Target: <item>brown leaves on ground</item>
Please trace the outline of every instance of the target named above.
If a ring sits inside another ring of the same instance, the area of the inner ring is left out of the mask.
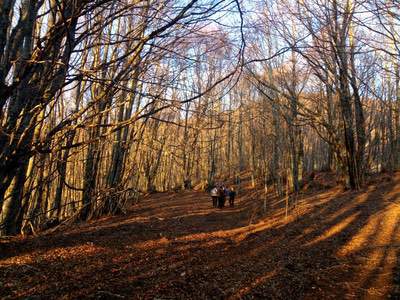
[[[208,299],[269,298],[280,299],[379,298],[391,296],[397,299],[400,295],[399,233],[400,227],[400,174],[390,181],[381,182],[377,180],[362,192],[344,192],[335,187],[318,193],[310,191],[301,196],[296,206],[291,208],[289,218],[284,217],[284,202],[269,196],[267,211],[263,213],[261,192],[249,188],[240,195],[235,208],[213,209],[208,195],[200,192],[168,193],[152,195],[133,208],[127,216],[110,217],[63,232],[46,235],[35,238],[21,238],[0,242],[0,298],[105,299]]]

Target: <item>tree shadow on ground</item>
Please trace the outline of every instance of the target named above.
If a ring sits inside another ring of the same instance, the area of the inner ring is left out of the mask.
[[[387,295],[396,281],[399,240],[399,211],[396,202],[400,193],[399,180],[370,187],[361,193],[349,192],[341,193],[335,189],[311,195],[306,195],[285,221],[283,206],[279,210],[279,215],[274,211],[274,218],[261,217],[256,224],[249,224],[250,217],[261,204],[259,201],[250,201],[244,197],[236,208],[221,210],[212,209],[208,197],[199,193],[186,193],[181,197],[164,200],[158,197],[146,199],[141,207],[130,212],[127,217],[111,218],[88,225],[66,234],[57,234],[29,240],[10,242],[0,257],[0,274],[11,281],[0,294],[4,296],[25,297],[37,295],[52,298],[68,295],[69,298],[126,296],[130,298],[189,298],[193,299],[244,298],[271,298],[278,299],[355,297],[360,298]]]
[[[141,242],[165,237],[173,239],[188,235],[213,232],[219,230],[228,230],[242,227],[248,225],[255,203],[238,199],[234,208],[226,207],[222,209],[213,208],[208,195],[201,192],[185,192],[183,193],[165,193],[157,194],[147,198],[137,207],[133,207],[126,216],[106,217],[91,224],[85,223],[77,224],[75,229],[48,235],[44,234],[38,237],[19,238],[6,243],[0,244],[0,259],[4,259],[30,252],[34,249],[42,252],[61,247],[72,247],[87,243],[94,243],[102,247],[107,247],[111,241],[117,244],[124,244],[130,242]]]

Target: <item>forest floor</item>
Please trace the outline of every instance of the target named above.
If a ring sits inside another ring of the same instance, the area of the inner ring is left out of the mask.
[[[386,297],[400,299],[400,172],[391,176],[379,176],[360,192],[345,191],[337,186],[316,191],[311,188],[302,192],[296,206],[290,209],[289,216],[285,218],[284,202],[272,196],[268,198],[266,212],[263,208],[262,191],[247,186],[239,196],[235,208],[214,209],[207,194],[203,192],[159,193],[147,197],[130,209],[127,215],[106,218],[58,232],[27,238],[20,237],[0,242],[0,298],[7,299],[23,298],[34,299],[204,299],[350,299],[357,298],[378,299]]]

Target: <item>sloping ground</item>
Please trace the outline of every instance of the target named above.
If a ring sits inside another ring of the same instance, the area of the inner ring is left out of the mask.
[[[258,192],[250,189],[240,196],[236,208],[213,209],[209,198],[205,193],[195,192],[157,194],[145,199],[125,216],[107,218],[71,229],[64,233],[56,233],[34,238],[18,239],[0,243],[0,298],[57,299],[84,298],[107,299],[233,299],[270,298],[279,299],[382,298],[388,296],[400,298],[400,174],[394,174],[392,181],[377,181],[361,192],[343,192],[338,187],[319,192],[310,191],[303,195],[285,220],[283,204],[272,197],[268,199],[267,213],[262,213],[262,200],[258,199]]]

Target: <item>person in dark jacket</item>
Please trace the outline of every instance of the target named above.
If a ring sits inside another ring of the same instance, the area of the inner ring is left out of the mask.
[[[229,196],[229,190],[224,184],[223,188],[224,192],[223,202],[223,206],[225,206],[227,196],[228,198]]]
[[[219,208],[223,208],[225,203],[225,194],[224,187],[222,186],[220,186],[218,190],[219,191],[218,206]]]
[[[234,207],[234,202],[236,194],[236,192],[232,186],[229,191],[229,203],[230,207]]]

